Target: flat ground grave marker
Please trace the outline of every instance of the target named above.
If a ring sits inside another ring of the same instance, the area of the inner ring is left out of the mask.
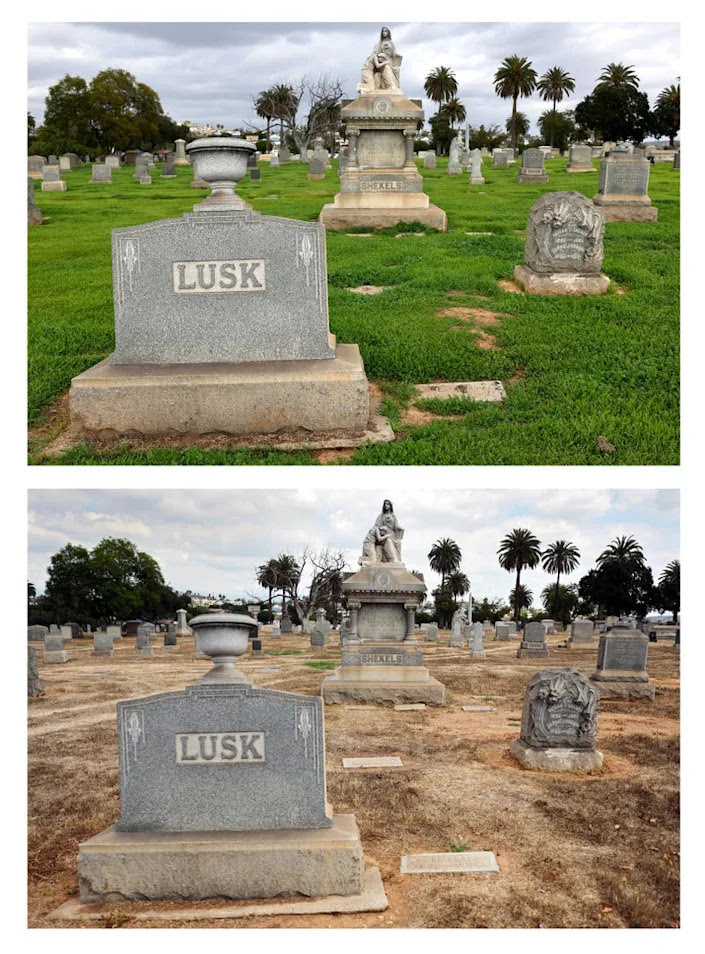
[[[364,768],[380,768],[403,767],[402,760],[397,756],[392,757],[379,757],[343,758],[343,767],[347,769]]]
[[[401,860],[401,874],[448,873],[498,873],[500,869],[493,852],[450,852],[448,853],[429,853],[403,856]]]

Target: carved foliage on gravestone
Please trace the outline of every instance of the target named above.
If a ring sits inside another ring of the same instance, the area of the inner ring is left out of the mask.
[[[548,668],[536,673],[528,683],[525,695],[521,729],[521,741],[535,748],[565,748],[592,749],[596,743],[599,694],[595,687],[576,670],[568,668]]]
[[[560,192],[543,195],[530,211],[526,237],[525,262],[533,271],[541,273],[572,272],[599,274],[604,256],[604,218],[595,208],[592,202],[578,192]]]

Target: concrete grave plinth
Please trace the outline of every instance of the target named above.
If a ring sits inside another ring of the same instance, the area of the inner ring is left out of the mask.
[[[128,900],[199,900],[209,898],[252,899],[302,895],[308,897],[335,895],[349,896],[362,893],[364,869],[362,847],[354,815],[334,815],[330,828],[275,831],[211,831],[197,832],[139,831],[121,832],[112,826],[79,846],[80,899],[84,903],[109,903]]]
[[[72,420],[83,431],[129,433],[148,435],[225,433],[238,435],[271,433],[302,428],[311,432],[365,432],[369,416],[369,388],[358,346],[354,344],[336,345],[334,358],[326,360],[195,364],[117,365],[106,359],[72,380],[71,391]]]
[[[601,161],[600,168],[599,191],[592,201],[608,222],[635,222],[658,221],[658,210],[652,206],[648,191],[648,184],[651,165],[647,159],[638,154],[626,154],[617,152]]]
[[[62,192],[67,191],[67,184],[61,179],[59,165],[50,166],[46,165],[43,170],[41,189],[42,192]]]
[[[525,265],[517,265],[514,270],[514,278],[523,288],[527,293],[546,295],[587,295],[602,294],[606,292],[610,284],[610,279],[603,275],[583,275],[575,273],[568,273],[538,274]]]
[[[569,162],[566,167],[566,172],[573,173],[585,173],[596,172],[595,168],[592,164],[592,150],[590,146],[585,144],[577,144],[570,147],[569,156]]]
[[[516,760],[526,768],[535,770],[553,772],[587,772],[601,768],[603,761],[603,753],[597,750],[582,750],[567,748],[550,748],[540,749],[534,748],[519,740],[514,740],[510,745],[510,753]]]
[[[644,699],[653,700],[655,696],[655,688],[650,683],[646,667],[649,641],[647,636],[635,629],[625,626],[616,626],[600,636],[598,651],[597,667],[590,677],[590,681],[598,690],[601,699],[618,698],[633,700]]]
[[[549,654],[546,642],[546,628],[542,622],[533,621],[526,624],[524,629],[523,638],[520,647],[517,651],[517,658],[533,657],[538,658],[548,658]]]

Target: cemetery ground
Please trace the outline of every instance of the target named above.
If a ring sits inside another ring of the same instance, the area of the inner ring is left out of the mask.
[[[517,639],[499,643],[485,637],[486,659],[471,660],[468,650],[449,650],[446,630],[439,645],[423,644],[424,664],[447,686],[446,707],[407,712],[374,705],[325,706],[328,797],[334,811],[355,813],[367,862],[380,868],[390,907],[380,913],[181,920],[169,915],[181,908],[213,910],[231,905],[231,901],[124,903],[96,907],[99,921],[50,920],[51,911],[77,896],[77,845],[114,823],[120,815],[115,701],[183,688],[209,669],[209,660],[192,660],[193,639],[181,640],[177,649],[165,649],[153,638],[154,656],[142,657],[129,636],[117,643],[113,657],[94,657],[89,639],[69,643],[70,662],[60,666],[38,663],[46,694],[29,702],[29,927],[449,928],[454,927],[678,927],[679,918],[679,658],[670,641],[649,645],[649,677],[657,689],[654,702],[607,700],[600,705],[597,746],[604,754],[603,768],[588,774],[564,775],[525,770],[509,756],[509,743],[518,738],[525,685],[534,672],[548,665],[570,665],[589,675],[594,668],[598,647],[563,649],[566,633],[548,637],[550,660],[516,659]],[[311,651],[307,636],[285,635],[274,643],[265,626],[262,655],[241,657],[238,664],[255,685],[317,696],[326,668],[340,661],[337,645]],[[494,851],[500,873],[400,875],[400,860],[405,853],[464,851]],[[399,756],[402,768],[344,770],[343,757]],[[136,913],[159,911],[163,919],[137,920]],[[462,711],[466,705],[490,706],[492,711]]]
[[[516,184],[517,164],[501,170],[484,161],[485,186],[469,186],[467,174],[448,177],[444,158],[435,170],[422,169],[425,192],[448,216],[449,230],[445,235],[409,223],[378,233],[327,233],[330,328],[340,342],[358,343],[373,393],[396,433],[394,442],[338,452],[278,450],[276,436],[251,449],[228,437],[79,440],[70,433],[67,394],[71,379],[109,355],[114,347],[110,230],[181,215],[206,193],[191,187],[192,167],[176,167],[177,179],[161,179],[159,163],[148,187],[134,182],[132,166],[113,171],[113,185],[90,185],[91,165],[63,174],[69,191],[36,195],[45,223],[29,230],[29,398],[30,462],[36,464],[544,464],[671,465],[679,462],[679,174],[667,163],[651,167],[649,191],[660,221],[653,223],[607,223],[603,271],[613,282],[605,296],[555,297],[524,295],[512,280],[514,266],[523,261],[523,241],[529,210],[542,193],[577,189],[591,198],[598,190],[598,175],[565,173],[566,158],[547,161],[548,185]],[[307,166],[295,163],[272,168],[260,161],[261,180],[242,180],[237,192],[260,213],[313,221],[340,188],[335,166],[319,181],[306,181]],[[421,383],[501,380],[508,394],[505,403],[474,403],[465,399],[419,400],[413,388]],[[374,294],[356,293],[361,286],[374,286]]]

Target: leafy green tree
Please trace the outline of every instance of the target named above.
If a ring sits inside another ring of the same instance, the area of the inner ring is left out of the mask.
[[[574,584],[555,587],[550,583],[542,590],[541,595],[542,604],[553,619],[561,621],[564,627],[579,614],[580,600],[578,592],[578,586]]]
[[[470,149],[481,148],[485,148],[491,150],[500,146],[505,139],[505,136],[499,126],[491,125],[487,127],[481,125],[476,128],[471,127],[469,130],[469,143]]]
[[[660,576],[658,585],[656,589],[656,598],[658,607],[671,613],[675,622],[680,611],[680,560],[673,560],[665,567]]]
[[[434,600],[435,617],[440,628],[449,628],[452,617],[457,607],[457,605],[452,595],[447,586],[440,586],[431,592]]]
[[[643,550],[634,537],[625,535],[614,539],[597,558],[596,562],[599,567],[609,562],[615,561],[632,565],[643,565],[645,560]]]
[[[605,67],[599,77],[596,89],[627,89],[638,90],[639,86],[639,79],[632,65],[628,66],[622,63],[616,63],[612,62]]]
[[[519,97],[529,97],[536,87],[537,75],[530,61],[517,55],[513,55],[506,58],[495,73],[494,80],[494,88],[497,95],[504,99],[512,99],[512,144],[515,150],[517,146],[516,125],[517,101]]]
[[[162,606],[161,600],[164,580],[157,561],[146,553],[139,551],[133,543],[126,539],[104,538],[92,551],[90,557],[90,580],[89,601],[91,616],[105,619],[134,617],[140,613],[148,617],[155,617]]]
[[[450,574],[459,569],[462,557],[460,548],[456,542],[449,538],[441,538],[434,543],[428,554],[429,563],[433,571],[441,575],[441,587],[445,588],[447,578]]]
[[[606,141],[629,140],[640,143],[653,130],[654,118],[650,110],[647,95],[628,85],[616,86],[603,85],[597,88],[575,107],[575,122],[584,129],[591,130],[596,138]]]
[[[284,553],[279,555],[274,561],[276,580],[276,589],[280,590],[282,595],[282,615],[286,615],[287,607],[287,595],[290,595],[293,603],[293,594],[300,580],[301,574],[301,567],[293,555]]]
[[[107,153],[116,149],[124,150],[130,148],[153,148],[159,137],[159,119],[163,112],[159,98],[155,91],[145,84],[137,81],[134,75],[125,70],[111,68],[99,72],[91,82],[89,90],[89,103],[91,122],[96,140],[101,150]]]
[[[473,605],[472,614],[475,621],[488,619],[494,623],[502,619],[511,608],[498,599],[490,600],[486,598],[473,600]]]
[[[520,138],[523,140],[528,133],[530,128],[530,122],[527,116],[522,112],[516,112],[506,120],[505,128],[510,135],[516,147],[516,141]]]
[[[519,592],[521,571],[526,567],[532,569],[538,565],[541,556],[540,541],[527,529],[519,528],[513,530],[504,537],[497,552],[499,562],[501,567],[509,572],[516,570],[515,593]],[[517,595],[515,599],[514,612],[514,621],[519,622],[519,600]]]
[[[573,111],[567,110],[555,113],[548,110],[542,113],[538,120],[537,125],[543,142],[550,140],[551,145],[563,152],[570,143],[586,137],[579,135],[575,122],[575,115]]]
[[[470,590],[470,582],[466,574],[457,570],[449,573],[446,582],[446,586],[451,596],[455,599],[462,596]]]
[[[265,119],[266,123],[266,133],[267,151],[271,150],[270,131],[271,120],[276,116],[276,105],[274,92],[270,89],[260,92],[256,97],[254,103],[256,114],[261,118]]]
[[[84,153],[95,145],[95,138],[90,119],[91,112],[89,86],[82,77],[66,74],[62,79],[50,88],[45,101],[45,112],[44,121],[37,133],[36,147],[42,150],[41,154],[54,153],[58,155],[68,152]]]
[[[555,66],[546,71],[537,82],[537,88],[543,100],[552,102],[553,106],[551,116],[549,143],[553,148],[555,139],[555,130],[557,114],[557,104],[575,90],[575,80],[562,68]]]
[[[573,543],[563,540],[559,540],[546,548],[541,557],[543,569],[551,575],[557,575],[555,590],[555,601],[557,605],[560,579],[561,574],[567,575],[576,569],[579,564],[580,552]],[[557,607],[544,601],[544,604],[555,618],[558,612]]]
[[[60,618],[64,615],[66,619],[84,618],[91,615],[92,576],[89,550],[84,547],[69,543],[51,557],[45,590],[46,599],[55,609]]]
[[[658,95],[654,111],[654,126],[653,133],[668,136],[671,148],[673,148],[676,137],[680,129],[680,83],[664,88]]]
[[[633,613],[641,617],[645,616],[657,601],[651,569],[643,563],[609,560],[591,571],[578,582],[579,597],[583,605],[596,607],[601,614],[622,616]]]
[[[32,142],[36,135],[36,121],[33,115],[28,112],[27,115],[27,130],[28,152],[32,152]]]
[[[430,118],[429,123],[432,135],[432,147],[437,155],[446,155],[449,150],[450,144],[455,135],[448,117],[441,111]]]

